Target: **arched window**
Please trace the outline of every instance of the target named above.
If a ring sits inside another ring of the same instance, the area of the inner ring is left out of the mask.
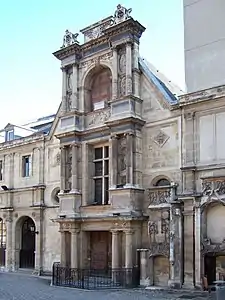
[[[155,186],[170,186],[170,183],[167,179],[163,178],[161,179],[160,179],[156,182]]]
[[[93,69],[87,77],[85,81],[85,106],[86,110],[91,111],[93,111],[107,107],[108,103],[108,102],[111,98],[112,92],[112,78],[110,69],[105,67],[99,66]]]

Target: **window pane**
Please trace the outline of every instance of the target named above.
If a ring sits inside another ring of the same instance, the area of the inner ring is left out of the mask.
[[[103,151],[102,147],[100,148],[95,148],[95,159],[99,159],[103,158]]]
[[[102,204],[102,179],[95,179],[95,202],[99,203],[97,204]]]
[[[110,161],[106,160],[104,162],[104,175],[108,175],[109,173],[109,162]]]
[[[106,146],[104,148],[104,158],[108,158],[109,156],[109,148],[110,147]]]
[[[102,173],[103,166],[103,162],[101,161],[99,162],[95,162],[95,176],[102,176],[103,172]]]
[[[109,188],[109,179],[108,178],[104,178],[105,182],[105,186],[104,197],[104,204],[108,204],[109,196],[109,190],[108,192]]]

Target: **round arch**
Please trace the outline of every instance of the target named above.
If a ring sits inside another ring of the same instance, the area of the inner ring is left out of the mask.
[[[35,267],[35,260],[36,238],[36,226],[34,220],[29,216],[21,216],[17,221],[15,227],[15,238],[16,250],[16,254],[15,261],[16,259],[16,264],[19,268],[32,269]]]
[[[151,185],[152,186],[169,186],[171,183],[171,179],[168,177],[164,175],[160,175],[156,177],[152,180]]]
[[[86,112],[94,111],[105,108],[108,106],[109,99],[110,101],[112,97],[112,72],[110,68],[109,67],[102,64],[98,64],[100,65],[96,65],[91,69],[89,71],[84,78],[83,86],[84,88],[84,108]]]

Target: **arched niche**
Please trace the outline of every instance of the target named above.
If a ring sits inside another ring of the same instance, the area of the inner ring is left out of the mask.
[[[95,66],[92,70],[90,70],[85,79],[84,84],[84,106],[85,112],[97,111],[97,110],[106,108],[108,106],[108,102],[111,100],[112,96],[112,75],[111,71],[108,67],[101,65],[97,65],[99,66]]]

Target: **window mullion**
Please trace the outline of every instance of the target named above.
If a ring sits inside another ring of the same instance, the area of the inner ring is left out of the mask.
[[[103,161],[102,159],[103,164],[103,168],[102,172],[103,170],[102,183],[102,203],[104,206],[105,202],[105,179],[104,181],[105,168],[104,153],[104,146],[103,148]]]

